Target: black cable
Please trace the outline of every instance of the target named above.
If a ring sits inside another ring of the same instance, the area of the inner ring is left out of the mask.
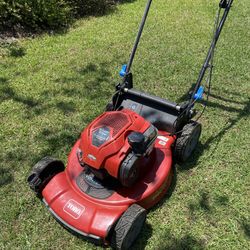
[[[120,89],[116,91],[114,95],[117,95],[115,104],[113,108],[113,110],[116,110],[116,107],[118,103],[120,95],[121,95],[122,90],[120,87]]]
[[[205,111],[207,106],[210,94],[211,88],[212,79],[213,69],[213,64],[215,52],[215,48],[217,47],[214,47],[214,49],[212,51],[210,63],[209,68],[210,69],[209,74],[206,81],[206,84],[208,84],[208,90],[206,94],[206,100],[203,109],[198,117],[195,121],[196,122],[201,118]],[[214,34],[213,41],[211,42],[215,42],[215,38],[217,34],[216,33],[218,27],[220,15],[221,9],[221,7],[220,6],[217,15],[217,17],[215,21],[213,33]]]

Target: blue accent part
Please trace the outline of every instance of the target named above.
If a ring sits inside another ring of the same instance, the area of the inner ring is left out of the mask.
[[[203,99],[204,87],[202,86],[201,85],[194,96],[194,99],[197,100],[202,100]]]
[[[120,76],[123,77],[124,77],[126,73],[127,65],[125,64],[121,66],[123,67],[122,68],[120,72],[119,73]]]

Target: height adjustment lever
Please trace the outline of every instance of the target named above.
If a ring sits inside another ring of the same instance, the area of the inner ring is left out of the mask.
[[[123,65],[122,66],[122,67],[119,73],[120,76],[123,77],[126,75],[127,65],[125,64]]]
[[[202,100],[204,91],[204,87],[202,86],[201,85],[195,94],[194,97],[195,100]]]

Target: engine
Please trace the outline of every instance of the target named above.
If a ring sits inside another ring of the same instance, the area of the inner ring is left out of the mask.
[[[143,158],[149,156],[152,152],[157,135],[157,129],[145,119],[133,111],[126,109],[119,111],[115,111],[105,112],[90,123],[81,134],[80,143],[78,154],[78,158],[81,165],[88,168],[97,178],[102,180],[110,176],[111,176],[119,180],[122,185],[129,187],[133,185],[139,177],[140,170],[142,166],[140,163]]]

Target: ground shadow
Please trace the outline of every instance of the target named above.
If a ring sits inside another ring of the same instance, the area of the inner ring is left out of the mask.
[[[189,219],[194,222],[201,219],[206,221],[211,227],[213,227],[217,228],[219,223],[220,223],[216,217],[218,213],[218,208],[221,207],[228,207],[222,210],[227,211],[230,206],[230,204],[228,196],[224,195],[213,195],[212,197],[208,190],[198,190],[199,196],[200,196],[198,200],[190,203],[189,206]],[[250,239],[250,226],[249,221],[245,218],[244,217],[239,220],[240,215],[237,211],[233,210],[234,211],[230,211],[230,214],[234,216],[239,225],[239,230],[243,232],[245,236],[245,238]]]
[[[55,128],[53,129],[49,129],[47,128],[42,131],[41,134],[36,137],[37,141],[43,141],[47,142],[45,144],[47,145],[45,149],[33,158],[34,162],[34,163],[38,161],[42,158],[46,156],[56,156],[61,149],[66,147],[69,148],[72,146],[79,136],[79,133],[74,132],[74,127],[67,124],[65,124],[64,129],[60,129],[60,130]]]
[[[4,77],[0,77],[0,84],[4,84],[8,83],[8,79]]]
[[[13,148],[7,148],[0,157],[0,187],[3,186],[7,185],[13,182],[14,182],[14,174],[15,170],[21,166],[22,166],[28,162],[29,163],[31,162],[30,159],[33,158],[32,153],[31,153],[27,151],[27,147],[23,147],[18,150],[16,150]]]
[[[76,103],[75,101],[57,101],[53,103],[47,101],[48,99],[53,98],[57,95],[64,96],[65,94],[65,97],[74,95],[77,102],[83,98],[90,104],[87,108],[91,110],[94,103],[102,100],[111,96],[110,91],[107,87],[105,92],[101,90],[109,84],[111,74],[105,67],[106,63],[97,64],[89,63],[86,66],[76,70],[75,73],[74,78],[65,78],[57,80],[63,87],[52,91],[45,91],[37,99],[27,97],[22,95],[10,85],[10,81],[4,77],[0,77],[0,102],[8,100],[12,100],[16,103],[24,105],[24,111],[22,114],[22,118],[27,119],[31,119],[35,116],[41,115],[44,113],[51,112],[51,109],[57,109],[65,115],[70,116],[77,112]],[[0,158],[2,164],[6,163],[10,168],[1,170],[0,186],[6,185],[14,181],[12,171],[15,171],[17,167],[24,163],[32,168],[33,165],[43,157],[47,155],[56,156],[63,150],[68,152],[79,136],[81,131],[76,127],[75,123],[70,121],[62,125],[60,129],[56,127],[43,129],[41,133],[36,136],[37,143],[42,142],[43,148],[38,154],[34,155],[34,152],[29,152],[28,148],[22,148],[17,151],[14,149],[9,148],[7,152],[2,156]],[[103,110],[98,107],[93,110],[93,114],[90,115],[81,119],[84,124],[88,123],[96,116],[95,112],[99,112]],[[90,77],[87,82],[83,82],[83,77]]]
[[[219,197],[218,195],[215,199],[215,203],[221,206],[224,206],[228,204],[229,202],[229,198],[225,195],[220,195]]]
[[[249,240],[250,238],[250,224],[245,221],[242,221],[241,223],[241,227],[245,235]]]
[[[213,208],[212,207],[211,202],[211,198],[209,192],[205,190],[200,190],[202,191],[199,191],[200,198],[199,198],[198,202],[193,203],[195,202],[189,204],[189,209],[192,220],[193,219],[196,217],[194,216],[196,211],[201,210],[207,213],[211,213]]]
[[[8,85],[8,83],[7,79],[4,79],[5,83],[5,85],[0,86],[0,91],[1,89],[0,96],[0,102],[11,99],[16,102],[23,104],[29,108],[33,108],[39,104],[38,101],[37,101],[32,98],[25,98],[17,94],[15,90]]]
[[[226,133],[242,119],[249,116],[250,114],[249,112],[250,108],[250,97],[248,100],[240,104],[244,105],[243,109],[230,108],[228,109],[222,105],[218,105],[215,103],[213,104],[215,108],[216,107],[226,110],[236,112],[238,113],[236,117],[232,119],[229,120],[227,124],[219,133],[215,135],[210,137],[203,145],[204,149],[208,148],[210,143],[214,141],[218,142],[217,143],[221,140],[225,133]]]
[[[34,108],[34,107],[39,105],[39,102],[35,100],[32,98],[27,98],[23,97],[16,92],[12,87],[11,88],[9,83],[10,83],[8,79],[4,77],[0,77],[0,102],[2,102],[6,100],[10,100],[10,99],[14,101],[22,104],[28,107],[29,108]]]
[[[111,74],[107,69],[109,63],[104,62],[97,64],[89,63],[85,66],[79,69],[75,70],[74,76],[68,77],[62,77],[55,80],[55,82],[61,84],[62,88],[63,95],[70,97],[74,96],[86,99],[91,101],[96,100],[102,100],[106,98],[110,98],[111,93],[106,84],[110,82]]]
[[[109,83],[111,74],[106,68],[108,63],[102,62],[104,63],[96,64],[90,63],[86,65],[86,66],[75,71],[74,77],[64,77],[55,80],[56,83],[60,83],[62,86],[59,90],[47,91],[47,90],[43,92],[38,100],[36,100],[32,97],[25,97],[19,94],[14,88],[10,86],[8,79],[4,77],[0,77],[0,102],[7,100],[12,100],[18,103],[25,105],[29,110],[25,115],[28,120],[34,116],[40,115],[45,112],[52,108],[56,108],[65,114],[68,114],[76,112],[76,103],[72,102],[60,101],[52,104],[47,102],[48,99],[56,96],[57,95],[69,97],[75,96],[80,98],[78,99],[84,99],[90,102],[98,102],[104,100],[106,97],[107,101],[111,98],[111,92],[110,88],[107,88],[107,83]]]
[[[12,174],[10,169],[0,169],[0,187],[6,185],[10,183],[14,180],[13,175],[14,174]]]
[[[192,235],[187,233],[183,237],[179,238],[176,238],[172,233],[170,229],[163,229],[163,231],[162,231],[159,239],[156,243],[155,241],[154,248],[152,249],[159,250],[167,250],[165,249],[172,250],[181,250],[186,249],[184,250],[193,249],[203,249],[205,248],[204,243],[202,240],[197,239],[193,236]]]
[[[196,221],[199,216],[200,218],[200,212],[201,212],[206,215],[205,220],[212,226],[217,226],[217,221],[214,217],[214,213],[216,212],[216,207],[221,206],[228,206],[229,202],[229,198],[225,195],[212,197],[211,196],[208,190],[199,190],[198,193],[199,193],[199,197],[198,201],[192,202],[189,205],[189,217],[192,221]]]
[[[7,148],[3,155],[0,156],[0,163],[1,167],[0,172],[0,186],[3,186],[8,184],[14,181],[13,172],[19,165],[19,163],[23,162],[27,155],[27,152],[24,147],[17,151],[16,150],[11,148]],[[32,98],[27,98],[23,97],[16,92],[13,88],[9,86],[9,82],[8,78],[0,77],[0,103],[6,100],[12,100],[15,102],[20,103],[24,105],[30,110],[31,110],[40,104],[37,101]],[[1,115],[2,116],[8,115],[3,112]],[[4,166],[8,166],[8,168],[6,167]]]
[[[64,114],[67,114],[72,113],[76,111],[76,105],[72,102],[63,102],[61,101],[57,103],[56,104],[57,109],[61,110]]]

